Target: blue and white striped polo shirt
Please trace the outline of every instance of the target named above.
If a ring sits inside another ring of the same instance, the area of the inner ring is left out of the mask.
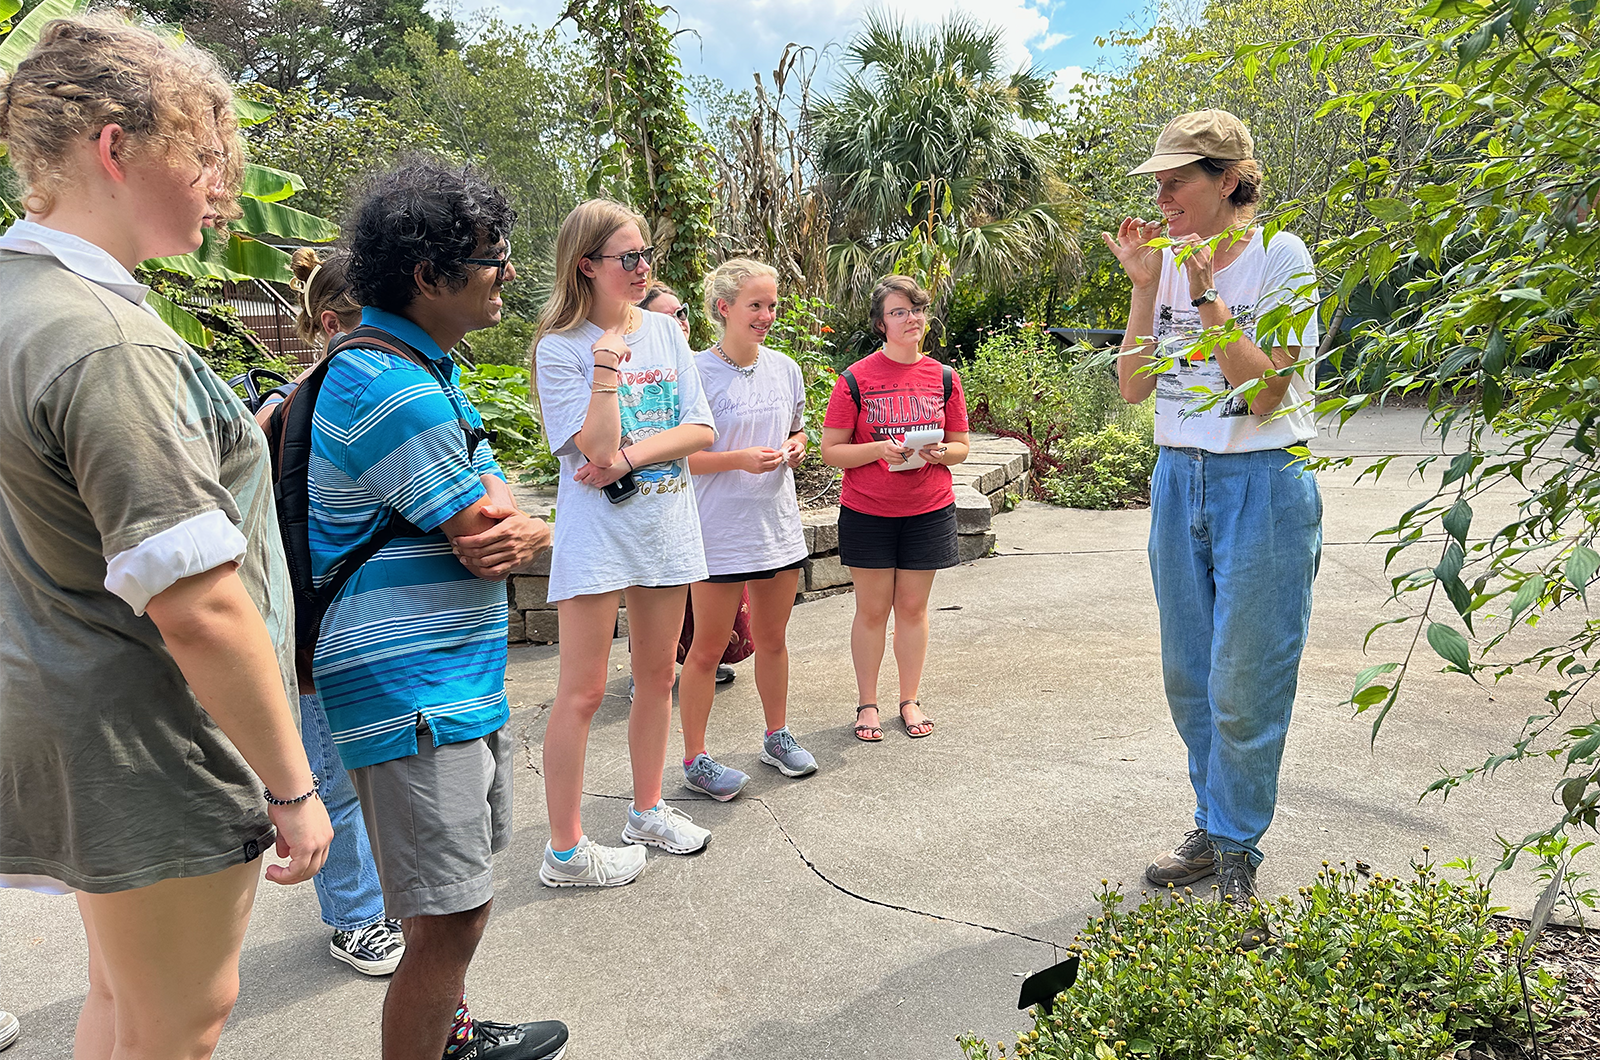
[[[349,769],[416,754],[418,715],[425,719],[437,746],[472,739],[499,729],[510,717],[505,691],[507,600],[504,583],[476,578],[457,560],[443,531],[391,541],[352,576],[323,619],[312,671],[342,760]],[[309,468],[310,539],[314,576],[320,581],[336,563],[373,535],[394,510],[422,529],[433,530],[486,495],[480,475],[504,476],[485,441],[470,456],[458,418],[480,428],[482,419],[458,387],[459,371],[421,327],[399,316],[367,307],[361,321],[397,336],[428,357],[450,386],[447,396],[436,375],[415,362],[380,351],[352,350],[340,354],[330,367],[316,403]]]

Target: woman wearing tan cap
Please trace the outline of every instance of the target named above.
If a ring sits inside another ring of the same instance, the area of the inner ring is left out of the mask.
[[[1321,545],[1321,502],[1315,480],[1286,450],[1316,436],[1303,361],[1314,355],[1318,339],[1316,313],[1299,314],[1318,302],[1311,256],[1298,236],[1249,226],[1263,181],[1250,134],[1236,116],[1218,109],[1174,117],[1158,137],[1152,157],[1129,174],[1153,176],[1161,221],[1124,218],[1116,236],[1102,235],[1132,281],[1131,307],[1118,370],[1122,395],[1134,404],[1156,394],[1155,436],[1161,451],[1151,481],[1152,523],[1148,548],[1159,612],[1164,682],[1171,713],[1189,752],[1189,772],[1197,800],[1192,831],[1146,870],[1150,883],[1182,885],[1216,872],[1223,899],[1243,902],[1253,894],[1260,841],[1274,815],[1278,775],[1306,633]],[[1151,247],[1164,230],[1174,246]]]

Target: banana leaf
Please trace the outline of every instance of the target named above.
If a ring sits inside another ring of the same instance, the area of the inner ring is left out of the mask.
[[[191,346],[199,348],[209,348],[213,340],[212,333],[192,314],[163,296],[151,291],[146,294],[146,301],[179,337]]]
[[[9,34],[0,41],[0,68],[10,74],[34,46],[44,25],[55,19],[66,17],[79,13],[87,8],[89,0],[43,0],[40,4],[11,29]]]
[[[196,278],[213,278],[232,281],[259,279],[288,283],[292,275],[289,254],[249,236],[230,233],[225,240],[208,229],[201,247],[197,253],[152,259],[145,263],[149,266]]]
[[[20,0],[0,0],[0,31],[10,30],[10,18],[20,10]]]
[[[325,219],[282,204],[245,196],[238,201],[245,214],[238,224],[241,229],[253,234],[271,234],[311,242],[327,242],[336,239],[339,234],[338,226]]]
[[[276,109],[271,106],[239,97],[235,97],[234,102],[235,115],[241,128],[259,124],[269,119],[276,113]]]
[[[304,189],[303,179],[296,174],[253,163],[246,165],[242,193],[245,196],[268,202],[279,202]]]

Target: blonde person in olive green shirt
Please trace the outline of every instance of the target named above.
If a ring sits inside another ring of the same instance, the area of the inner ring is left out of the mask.
[[[148,308],[131,270],[145,259],[195,251],[203,227],[235,215],[242,160],[228,82],[209,55],[104,15],[50,22],[8,83],[0,74],[0,137],[23,180],[27,216],[0,239],[0,451],[0,629],[0,885],[75,894],[88,937],[90,990],[78,1023],[74,1052],[79,1059],[210,1057],[238,992],[238,957],[264,854],[274,846],[290,863],[266,869],[274,883],[299,883],[319,871],[332,835],[291,713],[293,626],[264,438],[237,398]]]

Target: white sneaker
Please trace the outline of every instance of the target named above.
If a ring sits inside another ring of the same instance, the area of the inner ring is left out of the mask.
[[[548,841],[539,873],[542,884],[551,887],[617,887],[633,882],[645,868],[645,851],[632,847],[612,848],[593,843],[585,836],[580,840],[572,857],[566,861],[557,860]]]
[[[9,1048],[20,1037],[20,1024],[16,1016],[6,1011],[0,1011],[0,1051]]]
[[[692,854],[701,852],[708,846],[711,836],[710,830],[694,824],[687,814],[663,802],[642,813],[634,813],[631,808],[625,812],[626,822],[622,832],[622,838],[625,843],[653,845],[676,854]]]

